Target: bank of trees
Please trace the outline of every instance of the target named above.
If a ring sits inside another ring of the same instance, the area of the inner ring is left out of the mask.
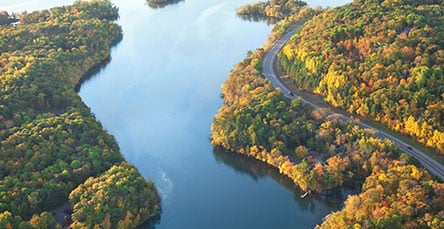
[[[316,228],[433,228],[435,229],[444,228],[444,184],[432,180],[428,174],[411,165],[405,165],[404,162],[395,160],[390,162],[386,167],[374,167],[371,176],[367,177],[361,194],[349,196],[345,203],[345,207],[340,211],[327,215],[324,222]]]
[[[357,0],[352,3],[342,7],[330,9],[310,20],[292,39],[283,49],[278,60],[299,88],[321,94],[328,103],[364,117],[367,117],[384,124],[393,130],[413,137],[422,144],[435,149],[437,153],[444,154],[444,71],[442,66],[444,55],[442,39],[444,32],[443,6],[441,1],[383,0]]]
[[[121,27],[111,21],[118,17],[118,9],[108,1],[93,0],[87,2],[78,0],[73,5],[19,15],[20,24],[0,27],[0,178],[0,226],[17,228],[21,225],[38,225],[46,223],[54,225],[52,214],[47,212],[67,201],[69,193],[89,177],[108,176],[105,172],[114,165],[119,165],[123,160],[114,138],[105,132],[75,92],[74,88],[84,74],[96,65],[109,58],[111,43],[122,35]],[[136,190],[134,194],[156,196],[155,188]],[[139,173],[124,173],[127,179],[143,179]],[[159,199],[153,198],[154,203]],[[158,211],[150,208],[154,213]],[[139,219],[146,219],[145,215]]]
[[[417,179],[419,185],[423,181],[440,186],[441,184],[433,180],[426,170],[416,167],[416,160],[406,155],[389,140],[380,140],[372,130],[362,129],[351,122],[345,122],[321,109],[314,109],[298,100],[290,100],[284,97],[281,91],[272,87],[271,83],[264,79],[260,72],[262,59],[264,55],[263,49],[252,53],[232,70],[228,79],[222,87],[222,92],[224,104],[214,118],[211,128],[212,134],[212,145],[258,159],[279,169],[280,173],[286,175],[304,191],[315,191],[320,192],[334,188],[346,183],[358,185],[364,184],[364,192],[375,184],[370,179],[377,171],[381,178],[392,176],[392,168],[411,172]],[[432,208],[414,208],[414,204],[419,204],[432,198],[437,201],[442,200],[443,192],[428,192],[428,195],[411,201],[412,208],[423,213],[404,216],[405,212],[397,213],[402,219],[401,223],[416,222],[426,214],[438,219],[444,213],[442,204]],[[416,195],[412,189],[402,192],[394,187],[386,190],[387,195],[395,196],[408,193]],[[396,204],[397,198],[387,199],[389,205]],[[395,211],[386,214],[395,217]],[[374,216],[368,216],[373,220]]]

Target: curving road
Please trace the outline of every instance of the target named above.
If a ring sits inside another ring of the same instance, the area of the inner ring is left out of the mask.
[[[299,30],[302,24],[301,24],[289,29],[270,49],[266,55],[263,62],[263,75],[269,80],[270,80],[275,87],[281,88],[285,96],[292,99],[300,98],[303,102],[311,105],[316,108],[319,108],[319,106],[308,100],[296,95],[283,85],[283,83],[279,80],[274,71],[274,64],[276,57],[278,53],[289,40],[295,32]],[[397,138],[393,136],[388,133],[371,126],[364,123],[359,123],[360,126],[364,128],[369,128],[375,130],[378,134],[381,139],[387,138],[391,140],[400,147],[403,151],[419,160],[424,167],[437,176],[442,180],[444,180],[444,166],[417,149]],[[346,121],[350,120],[350,117],[340,114],[336,114]]]

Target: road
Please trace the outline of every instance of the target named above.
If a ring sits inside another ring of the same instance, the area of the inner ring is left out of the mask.
[[[311,105],[316,108],[319,108],[319,106],[308,100],[291,92],[288,88],[286,88],[276,75],[274,69],[274,64],[276,57],[278,53],[288,41],[296,31],[298,31],[301,26],[302,25],[298,25],[288,30],[270,49],[266,55],[264,59],[262,68],[263,70],[263,75],[269,80],[270,80],[275,87],[281,88],[285,96],[289,98],[294,99],[300,98],[303,102]],[[419,160],[424,167],[437,176],[442,180],[444,180],[444,166],[417,149],[403,141],[397,138],[386,132],[380,130],[374,127],[364,123],[359,123],[360,127],[373,129],[378,134],[381,139],[387,138],[391,140],[400,147],[403,151]],[[340,114],[336,114],[346,121],[350,120],[351,117]]]

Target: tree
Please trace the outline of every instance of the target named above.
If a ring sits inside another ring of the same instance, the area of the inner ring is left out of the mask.
[[[38,215],[34,215],[29,222],[32,227],[37,228],[47,228],[47,229],[51,228],[55,228],[56,222],[54,217],[51,213],[47,212],[43,212]]]

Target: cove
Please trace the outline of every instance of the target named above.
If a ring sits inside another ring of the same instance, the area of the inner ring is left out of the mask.
[[[257,0],[232,1],[214,0],[188,0],[160,9],[151,9],[141,0],[112,1],[120,8],[120,18],[118,22],[123,28],[123,40],[113,48],[110,63],[80,87],[79,94],[108,132],[114,135],[126,160],[135,165],[144,176],[154,181],[162,197],[162,215],[158,221],[145,227],[166,228],[310,228],[321,222],[325,215],[340,208],[343,202],[335,198],[328,199],[312,195],[302,199],[297,188],[275,170],[252,159],[213,149],[209,139],[209,129],[212,118],[221,104],[220,86],[226,79],[230,70],[236,63],[244,58],[248,50],[254,50],[262,45],[272,28],[264,23],[254,23],[243,21],[235,16],[235,8]],[[69,4],[73,1],[14,1],[6,0],[7,10],[22,11],[46,8],[61,4]]]

